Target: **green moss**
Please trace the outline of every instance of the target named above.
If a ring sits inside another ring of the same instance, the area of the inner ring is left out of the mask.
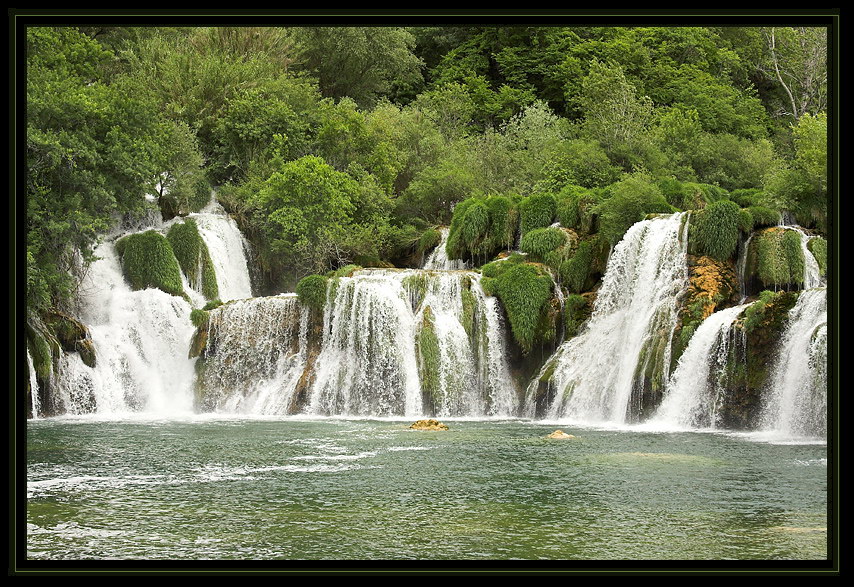
[[[190,315],[191,323],[198,328],[207,324],[209,320],[209,312],[203,310],[197,309],[193,309]]]
[[[351,277],[357,271],[362,269],[363,267],[359,265],[353,264],[349,264],[338,269],[334,271],[326,276],[330,278]]]
[[[781,246],[785,254],[791,282],[800,284],[804,283],[805,263],[803,249],[801,245],[801,234],[795,231],[787,231],[784,232],[781,242]]]
[[[48,381],[53,370],[53,364],[54,358],[61,351],[58,341],[48,332],[43,328],[31,326],[28,321],[26,328],[27,345],[32,358],[37,377],[43,381]]]
[[[566,234],[559,228],[554,227],[533,229],[529,232],[525,233],[521,240],[520,245],[521,250],[542,260],[545,258],[546,254],[566,244],[567,240]]]
[[[520,202],[518,207],[519,213],[521,230],[523,234],[538,228],[546,227],[553,223],[556,213],[556,201],[554,196],[550,194],[537,194],[526,198]]]
[[[749,210],[745,209],[740,209],[739,212],[738,222],[740,231],[748,235],[753,229],[754,222],[751,214]]]
[[[694,214],[692,225],[694,229],[690,234],[694,250],[701,255],[707,255],[715,259],[723,261],[731,257],[737,248],[740,229],[740,209],[737,204],[728,200],[721,200],[712,203],[703,210]]]
[[[553,337],[553,324],[549,328],[548,314],[549,310],[548,303],[552,296],[553,283],[550,276],[543,274],[542,270],[530,263],[511,264],[496,277],[494,283],[487,286],[495,291],[507,313],[514,338],[525,353],[531,352],[535,344]]]
[[[586,298],[580,295],[572,294],[566,297],[564,308],[565,335],[568,337],[574,336],[578,333],[581,326],[589,317],[591,310]]]
[[[749,258],[749,273],[755,273],[765,287],[773,286],[778,287],[793,283],[803,282],[804,261],[800,243],[800,234],[794,231],[789,231],[778,228],[773,228],[757,233],[750,245],[754,250]]]
[[[402,284],[404,290],[408,293],[413,311],[416,311],[423,301],[426,295],[428,283],[428,274],[420,272],[408,276],[403,279]]]
[[[206,311],[208,311],[214,309],[223,305],[223,302],[218,299],[208,301],[202,309]]]
[[[433,228],[429,228],[422,233],[417,245],[417,252],[422,255],[427,251],[436,247],[441,241],[441,232]]]
[[[429,412],[435,412],[436,407],[441,401],[439,394],[439,381],[440,353],[438,339],[435,332],[432,311],[429,307],[424,309],[421,326],[416,335],[416,350],[419,361],[419,373],[421,382],[422,396],[425,401],[425,409]]]
[[[310,275],[300,280],[296,287],[296,292],[301,303],[310,308],[317,311],[323,311],[326,301],[327,285],[328,281],[326,277],[319,275]]]
[[[742,207],[749,207],[754,205],[760,201],[763,195],[762,190],[754,188],[748,188],[746,189],[735,189],[730,192],[730,199]]]
[[[778,211],[762,206],[751,206],[746,209],[750,212],[753,222],[753,229],[764,227],[775,226],[779,224],[781,220],[781,216]]]
[[[153,230],[147,232],[130,235],[119,240],[117,245],[121,253],[121,261],[124,274],[133,289],[137,290],[153,287],[158,288],[167,293],[179,296],[184,294],[182,285],[180,268],[169,242],[164,236]]]
[[[462,324],[469,337],[471,337],[474,331],[474,315],[476,307],[476,300],[474,295],[469,288],[463,288],[461,292],[462,310]]]
[[[807,244],[807,248],[813,255],[819,266],[820,273],[822,276],[826,275],[827,263],[827,241],[820,237],[816,237],[809,240]]]
[[[769,305],[776,299],[776,293],[766,290],[760,293],[759,298],[744,311],[744,319],[743,328],[749,333],[756,329],[765,318]]]
[[[192,288],[200,290],[207,299],[216,299],[219,294],[215,270],[207,247],[198,230],[197,224],[193,218],[187,218],[181,223],[176,223],[171,226],[166,237],[170,244],[180,267]]]
[[[561,280],[571,292],[578,293],[584,291],[584,286],[590,273],[593,261],[593,245],[588,241],[583,241],[579,245],[573,257],[563,262],[560,266],[560,276]]]

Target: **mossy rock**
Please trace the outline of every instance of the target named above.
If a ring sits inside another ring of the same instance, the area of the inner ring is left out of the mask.
[[[825,277],[827,268],[827,241],[821,237],[814,237],[809,240],[807,244],[807,248],[813,255],[819,266],[820,275]]]
[[[91,368],[95,368],[96,364],[96,352],[93,341],[89,338],[84,340],[80,340],[76,342],[74,350],[78,352],[84,364]]]
[[[219,295],[215,272],[208,248],[199,232],[197,224],[192,218],[187,218],[181,223],[176,223],[172,225],[167,233],[167,238],[172,248],[180,267],[192,288],[199,290],[208,299],[216,299]]]
[[[60,312],[52,312],[45,318],[45,323],[53,332],[62,349],[69,352],[75,351],[78,342],[89,338],[89,333],[87,328],[78,320]]]
[[[758,231],[754,234],[747,252],[746,273],[747,279],[758,278],[763,287],[773,287],[777,288],[795,285],[804,283],[804,275],[805,261],[801,244],[801,235],[797,231],[787,230],[781,227],[774,227]]]
[[[435,419],[423,419],[417,421],[408,427],[411,429],[416,430],[439,431],[445,431],[450,430],[448,426]]]
[[[169,294],[179,296],[184,296],[180,268],[169,241],[161,234],[153,230],[127,236],[117,241],[116,245],[121,257],[121,263],[124,274],[133,290],[139,290],[151,287],[160,289]]]
[[[439,381],[440,353],[438,340],[434,327],[434,320],[431,308],[427,306],[423,311],[421,324],[416,334],[415,344],[421,385],[423,408],[427,413],[435,413],[441,401],[439,394]]]

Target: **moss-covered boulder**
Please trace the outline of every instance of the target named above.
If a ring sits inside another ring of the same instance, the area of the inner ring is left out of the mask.
[[[439,343],[434,326],[434,317],[431,309],[428,305],[422,312],[422,319],[416,334],[415,344],[422,395],[422,407],[425,413],[433,415],[441,404],[439,375],[440,361]]]
[[[46,316],[44,323],[53,333],[62,350],[66,352],[77,352],[87,366],[94,368],[96,364],[96,352],[87,327],[78,320],[61,312],[53,311]]]
[[[123,272],[131,287],[135,290],[150,288],[157,288],[167,293],[178,296],[184,295],[181,277],[181,270],[170,243],[163,235],[153,230],[126,236],[116,241],[116,249],[120,256]]]
[[[322,312],[324,308],[326,301],[328,279],[324,276],[318,275],[309,275],[300,280],[296,286],[296,290],[300,303],[308,307],[315,312]]]
[[[754,234],[747,252],[745,275],[746,281],[758,280],[762,287],[785,288],[797,287],[804,282],[805,260],[801,243],[801,234],[796,231],[778,227],[772,227],[758,231]]]

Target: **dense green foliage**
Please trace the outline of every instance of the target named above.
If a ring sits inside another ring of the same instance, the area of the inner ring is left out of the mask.
[[[327,287],[328,279],[320,275],[309,275],[300,280],[296,287],[296,292],[301,303],[314,310],[318,311],[322,311],[326,303]]]
[[[736,203],[726,200],[720,200],[710,204],[692,217],[693,241],[699,253],[722,261],[728,259],[735,252],[738,242],[740,230],[743,225],[740,214],[740,208]]]
[[[158,288],[167,293],[174,295],[184,295],[179,265],[169,241],[161,234],[153,230],[130,235],[116,241],[116,248],[120,255],[123,272],[131,287],[135,290],[145,289],[151,287]]]
[[[645,218],[648,213],[669,213],[676,210],[668,204],[658,187],[646,177],[641,175],[626,176],[628,177],[610,187],[610,196],[596,207],[595,211],[599,216],[599,231],[612,245],[616,245],[630,227]]]
[[[807,244],[808,249],[813,255],[819,265],[820,275],[825,276],[827,269],[827,241],[820,237],[816,237],[809,240]]]
[[[739,233],[777,225],[784,210],[821,235],[828,229],[826,77],[826,41],[820,28],[508,26],[424,27],[59,27],[27,28],[26,247],[27,308],[34,315],[73,305],[79,280],[76,257],[90,264],[97,237],[119,218],[159,207],[167,219],[197,210],[211,198],[211,185],[252,244],[264,294],[290,290],[307,274],[324,274],[355,263],[365,266],[410,266],[440,241],[436,226],[450,223],[447,256],[480,265],[517,245],[552,267],[571,293],[594,287],[607,253],[634,223],[651,214],[694,209],[692,239],[703,253],[722,259],[732,256]],[[180,293],[174,261],[209,300],[217,296],[211,262],[189,220],[174,225],[169,238],[177,260],[160,244],[155,268],[142,268],[136,245],[121,247],[128,279]],[[754,272],[768,287],[797,284],[804,274],[791,235],[755,237]],[[501,275],[486,276],[484,285],[512,306],[514,336],[530,348],[544,323],[532,321]],[[508,264],[536,294],[547,277]],[[826,240],[812,239],[809,246],[826,272]],[[575,236],[556,246],[558,232],[545,229],[557,220]]]
[[[535,265],[510,261],[492,262],[484,267],[482,285],[488,294],[495,294],[501,301],[507,313],[514,339],[526,353],[531,351],[535,345],[550,340],[554,337],[553,325],[548,324],[546,313],[548,304],[551,299],[553,283],[551,278]]]
[[[801,234],[795,231],[773,228],[758,232],[751,243],[752,253],[755,257],[755,271],[764,286],[773,286],[778,287],[793,284],[803,284],[805,264],[804,255],[801,243]]]
[[[166,235],[181,268],[191,287],[200,291],[208,299],[216,299],[219,294],[215,270],[207,246],[199,233],[197,223],[191,218],[187,218],[183,222],[173,224]]]
[[[564,245],[567,240],[567,236],[561,229],[553,227],[535,229],[523,235],[520,244],[521,250],[541,260],[545,259],[547,254]]]

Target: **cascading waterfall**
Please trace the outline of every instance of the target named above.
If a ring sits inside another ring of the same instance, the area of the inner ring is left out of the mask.
[[[80,363],[77,355],[67,355],[60,369],[62,385],[68,392],[60,395],[66,402],[65,411],[72,413],[113,413],[140,411],[169,414],[192,410],[193,362],[187,359],[187,349],[194,330],[190,317],[191,306],[186,300],[155,289],[132,291],[124,280],[118,256],[112,243],[108,242],[99,246],[94,253],[101,258],[91,266],[83,283],[83,303],[81,318],[88,326],[98,356],[94,370]]]
[[[449,232],[449,228],[444,227],[439,229],[441,236],[440,242],[433,250],[424,262],[423,269],[428,270],[463,270],[467,269],[467,263],[461,260],[448,260],[446,248]]]
[[[31,399],[31,409],[33,418],[38,418],[40,411],[39,387],[32,357],[28,348],[27,350],[27,360],[29,376],[29,380]]]
[[[295,389],[306,368],[309,313],[306,308],[302,308],[294,294],[248,299],[225,305],[210,312],[208,349],[215,351],[205,358],[197,386],[203,393],[202,410],[232,413],[263,414],[286,414],[290,412]]]
[[[667,387],[667,391],[661,405],[648,423],[651,426],[701,428],[715,428],[718,422],[719,408],[723,400],[725,372],[733,337],[738,336],[731,327],[749,303],[714,312],[700,324],[680,358]]]
[[[827,429],[827,289],[823,287],[803,291],[788,316],[788,326],[782,339],[778,358],[772,370],[771,385],[766,397],[761,418],[762,429],[784,437],[825,437]]]
[[[215,269],[220,301],[224,302],[232,300],[251,298],[252,292],[246,252],[249,246],[234,220],[226,214],[222,207],[214,200],[200,212],[192,214],[188,217],[195,219],[201,236],[207,246]]]
[[[474,273],[403,270],[364,270],[330,283],[324,315],[324,338],[311,391],[310,412],[317,414],[413,416],[423,413],[425,403],[432,403],[436,416],[474,415],[510,415],[517,405],[506,371],[503,329],[495,301],[484,295]]]
[[[632,226],[612,252],[593,313],[584,331],[562,345],[540,374],[552,369],[551,384],[557,392],[549,412],[549,418],[569,418],[576,421],[610,423],[626,422],[630,397],[634,387],[638,385],[638,366],[645,364],[649,353],[664,347],[664,354],[655,360],[661,364],[661,378],[666,381],[668,348],[677,317],[677,302],[687,286],[686,248],[688,224],[684,212],[639,222]],[[533,392],[529,386],[529,398]]]
[[[747,298],[746,273],[747,261],[748,253],[751,241],[754,233],[751,233],[746,240],[742,240],[737,266],[737,277],[739,285],[739,304],[743,303]]]

